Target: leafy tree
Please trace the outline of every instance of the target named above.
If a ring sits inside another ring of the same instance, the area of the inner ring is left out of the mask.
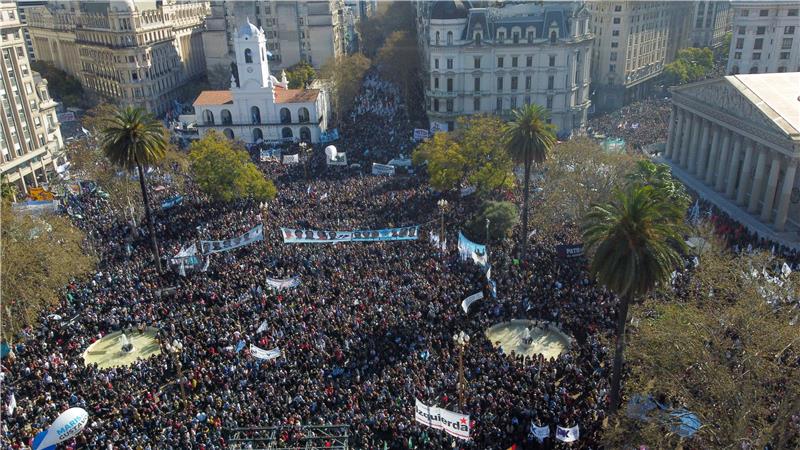
[[[3,307],[1,312],[3,319],[3,337],[10,339],[21,329],[34,323],[39,314],[57,305],[57,293],[70,280],[88,273],[94,266],[95,260],[84,252],[85,235],[70,223],[67,217],[48,214],[40,216],[23,215],[13,212],[9,204],[5,203],[2,208],[2,243],[0,250]]]
[[[688,209],[691,200],[683,183],[672,177],[670,166],[663,164],[655,163],[648,159],[641,159],[636,162],[635,169],[626,175],[627,183],[639,186],[654,186],[656,194],[662,195],[677,208]]]
[[[148,230],[150,235],[153,253],[158,271],[162,271],[157,239],[154,228],[145,177],[146,169],[163,159],[168,143],[167,131],[159,121],[142,109],[128,107],[119,110],[110,118],[105,121],[105,125],[100,136],[101,146],[105,155],[114,166],[121,168],[130,173],[137,171]]]
[[[302,61],[290,67],[287,71],[287,78],[289,82],[289,88],[296,89],[303,88],[313,81],[316,77],[316,72],[312,66],[304,61]]]
[[[219,90],[230,88],[230,82],[232,74],[232,69],[230,65],[220,63],[207,68],[206,77],[211,88]]]
[[[406,104],[410,104],[413,88],[419,84],[420,57],[415,34],[408,31],[395,31],[387,37],[377,56],[377,63],[383,77],[397,84],[401,89]]]
[[[702,79],[714,69],[714,61],[713,52],[708,48],[693,48],[680,49],[675,61],[665,66],[664,71],[665,79],[668,84],[674,85],[678,85],[696,81]]]
[[[616,330],[616,342],[610,393],[610,409],[614,413],[619,405],[625,334],[629,306],[634,300],[643,298],[659,284],[668,279],[672,271],[683,262],[679,251],[685,247],[682,237],[685,210],[676,207],[666,200],[666,196],[657,192],[656,187],[631,184],[616,194],[610,203],[595,205],[584,219],[583,232],[584,241],[591,254],[590,271],[599,281],[619,296]]]
[[[52,97],[62,102],[66,105],[82,108],[91,108],[95,103],[94,95],[89,95],[83,88],[78,79],[59,69],[47,62],[41,61],[33,61],[31,64],[31,69],[39,73],[48,83],[48,91]]]
[[[201,190],[216,200],[229,201],[241,198],[252,198],[257,201],[272,200],[276,195],[276,189],[272,181],[265,179],[263,173],[251,162],[250,157],[246,150],[238,144],[235,148],[233,143],[222,135],[212,131],[207,134],[201,139],[192,143],[189,150],[190,167],[195,181]]]
[[[0,183],[0,201],[6,202],[10,202],[16,200],[17,190],[17,186],[14,184],[7,181],[7,176],[4,174]]]
[[[501,188],[510,188],[513,183],[513,163],[503,147],[496,145],[502,137],[502,121],[495,116],[473,116],[459,119],[457,131],[447,133],[438,133],[417,147],[412,155],[412,161],[418,165],[426,163],[431,185],[438,190],[450,190],[466,185],[475,186],[481,196]]]
[[[483,206],[479,214],[475,215],[467,224],[467,231],[470,237],[477,242],[484,242],[486,239],[486,220],[489,219],[489,239],[496,242],[500,241],[509,236],[514,226],[516,226],[519,220],[519,211],[516,205],[512,202],[500,201],[487,201]]]
[[[505,127],[503,141],[509,154],[517,164],[522,163],[524,167],[523,205],[522,210],[522,232],[520,240],[520,255],[524,255],[528,237],[528,215],[531,171],[533,164],[541,165],[547,158],[549,153],[556,141],[554,125],[547,123],[547,120],[550,116],[548,110],[540,105],[530,104],[513,111],[513,118]]]
[[[321,69],[320,73],[320,77],[328,80],[331,85],[330,90],[333,107],[337,120],[343,116],[343,114],[351,108],[360,89],[362,81],[366,72],[369,68],[371,64],[367,58],[360,54],[354,54],[329,59]]]
[[[691,448],[799,448],[798,428],[790,425],[790,416],[800,411],[800,380],[797,376],[799,357],[796,311],[792,311],[791,300],[800,287],[800,274],[778,275],[780,284],[763,276],[761,272],[777,265],[768,254],[734,255],[725,249],[725,245],[710,238],[711,245],[700,257],[700,265],[678,278],[674,287],[666,285],[658,291],[658,296],[632,308],[633,338],[628,350],[630,375],[626,382],[627,389],[691,411],[700,418],[703,425],[691,440]],[[620,415],[605,434],[606,448],[622,448],[623,443],[638,442],[653,448],[679,448],[680,438],[657,422],[637,422]]]
[[[626,182],[626,175],[635,168],[637,157],[626,153],[606,152],[592,139],[584,138],[578,138],[557,144],[551,157],[542,165],[541,176],[536,185],[542,192],[532,200],[538,213],[530,215],[531,228],[535,228],[537,232],[552,235],[563,231],[565,226],[576,225],[585,215],[592,204],[609,202],[615,190],[624,186]]]
[[[378,11],[372,16],[359,21],[357,25],[357,29],[360,37],[360,49],[367,57],[372,58],[376,56],[380,48],[384,46],[384,41],[393,33],[397,31],[416,30],[414,5],[410,2],[398,1],[391,2],[378,2]]]

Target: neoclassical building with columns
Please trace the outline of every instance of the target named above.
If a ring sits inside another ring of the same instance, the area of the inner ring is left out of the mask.
[[[782,242],[796,243],[800,226],[800,178],[797,173],[800,147],[800,73],[788,73],[734,75],[673,88],[673,105],[669,127],[669,135],[664,155],[670,162],[676,175],[698,192],[762,235],[778,236]]]

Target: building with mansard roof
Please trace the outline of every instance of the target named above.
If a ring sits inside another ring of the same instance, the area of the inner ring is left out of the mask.
[[[326,130],[330,108],[327,93],[324,89],[289,89],[284,71],[280,80],[270,74],[269,57],[264,30],[251,23],[249,17],[235,32],[234,46],[238,78],[231,76],[231,90],[203,91],[194,102],[195,119],[201,137],[210,130],[216,130],[231,139],[237,139],[249,143],[272,142],[292,142],[301,141],[318,143],[322,132]]]

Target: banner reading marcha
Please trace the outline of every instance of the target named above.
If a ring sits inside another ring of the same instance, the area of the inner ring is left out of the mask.
[[[434,406],[427,406],[418,399],[416,399],[415,420],[418,422],[433,428],[443,430],[448,434],[461,439],[470,440],[470,431],[471,425],[469,416],[449,411],[445,409]]]
[[[319,244],[323,243],[356,242],[396,241],[405,240],[417,240],[419,225],[415,226],[376,230],[336,231],[312,230],[285,228],[281,228],[282,235],[285,243],[312,243]]]
[[[263,225],[258,225],[241,236],[236,238],[219,241],[201,241],[202,254],[207,254],[227,251],[258,241],[263,240]]]

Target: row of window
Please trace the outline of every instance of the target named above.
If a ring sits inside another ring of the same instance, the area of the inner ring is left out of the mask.
[[[279,114],[281,123],[286,124],[292,123],[292,116],[291,111],[287,108],[281,108]],[[260,109],[256,106],[251,106],[251,124],[262,124]],[[302,107],[298,111],[298,123],[309,123],[310,121],[309,109]],[[231,112],[227,109],[224,109],[220,111],[222,125],[231,125],[233,124]],[[214,113],[210,110],[206,109],[203,113],[204,124],[209,125],[215,125]]]
[[[446,112],[450,113],[454,112],[454,102],[451,98],[444,102],[444,111],[441,110],[441,104],[439,99],[433,99],[432,104],[432,110],[436,112]],[[473,97],[473,107],[472,111],[477,112],[482,111],[482,101],[481,97]],[[495,111],[500,111],[504,110],[504,102],[502,97],[497,97],[495,104]],[[546,96],[546,108],[552,111],[553,107],[554,97],[551,95]],[[511,109],[517,108],[518,102],[517,96],[509,97],[509,105]],[[523,100],[523,104],[531,104],[531,96],[524,96]],[[547,123],[550,123],[549,118]]]
[[[473,68],[480,69],[481,65],[482,57],[476,55],[473,59]],[[512,56],[510,59],[510,67],[514,68],[519,67],[519,56]],[[504,56],[498,56],[496,64],[496,68],[504,68],[506,59]],[[549,55],[548,60],[548,67],[556,67],[557,55]],[[446,58],[446,69],[450,70],[454,69],[454,58]],[[533,67],[533,56],[526,56],[526,63],[525,67]],[[439,58],[434,58],[434,69],[440,69]],[[576,60],[579,64],[581,60],[581,52],[576,52]]]
[[[798,17],[798,8],[792,8],[787,10],[787,17]],[[761,9],[757,11],[759,17],[769,17],[769,9]],[[738,12],[741,17],[750,17],[750,9],[743,9]]]
[[[299,131],[299,137],[301,141],[311,141],[311,130],[307,127],[301,127]],[[263,132],[260,128],[254,128],[252,131],[252,142],[256,142],[264,139]],[[281,131],[281,137],[284,139],[290,139],[294,137],[292,129],[288,127],[284,127]],[[224,128],[223,133],[227,138],[231,140],[235,138],[235,134],[233,130],[229,128]]]
[[[791,50],[793,45],[793,38],[783,38],[781,42],[781,49],[786,50]],[[753,44],[753,50],[763,50],[764,38],[755,38]],[[744,49],[744,38],[737,38],[735,49],[740,50]]]
[[[519,78],[518,76],[510,76],[510,88],[512,92],[518,90]],[[501,93],[504,89],[504,77],[501,76],[496,78],[496,90]],[[475,76],[474,81],[474,92],[481,92],[481,78]],[[447,92],[453,92],[454,82],[453,78],[446,78],[446,84]],[[547,90],[554,90],[554,85],[555,77],[551,74],[548,78]],[[525,76],[525,90],[531,90],[532,86],[532,76]],[[434,90],[438,90],[440,88],[439,77],[434,77]]]
[[[779,60],[789,60],[790,58],[791,52],[779,52]],[[751,60],[761,60],[761,52],[754,52],[751,56]],[[742,52],[734,52],[734,60],[742,60]]]
[[[784,34],[789,35],[794,35],[796,26],[784,26]],[[765,35],[767,26],[757,26],[755,35]],[[747,27],[745,26],[737,26],[737,35],[745,35]]]
[[[536,32],[534,27],[529,27],[525,36],[525,43],[531,44],[535,41]],[[500,27],[497,32],[497,43],[506,43],[506,32],[504,28]],[[559,36],[557,28],[551,28],[549,35],[549,43],[556,43]],[[510,36],[511,43],[518,44],[521,42],[521,33],[518,31],[513,31]],[[476,45],[482,45],[482,33],[479,29],[474,32],[473,39]],[[453,45],[453,40],[454,36],[452,31],[448,31],[446,37],[446,45],[450,46]],[[441,45],[441,35],[439,31],[434,32],[434,45]],[[584,34],[583,31],[585,27],[584,22],[581,22],[581,35]]]

